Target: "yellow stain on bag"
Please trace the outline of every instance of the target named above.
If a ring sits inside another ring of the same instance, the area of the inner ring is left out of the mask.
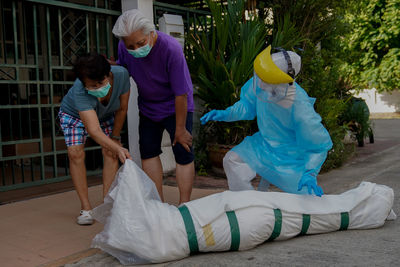
[[[207,246],[214,246],[215,244],[214,236],[213,233],[212,229],[211,224],[208,224],[203,227],[202,226],[204,237],[205,237],[205,241]]]

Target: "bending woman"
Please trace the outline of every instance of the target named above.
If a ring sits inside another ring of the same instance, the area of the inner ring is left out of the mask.
[[[74,66],[74,71],[77,77],[73,85],[63,99],[60,107],[59,116],[67,147],[71,176],[81,203],[81,210],[77,220],[77,224],[92,224],[91,205],[89,201],[86,174],[84,145],[88,135],[101,146],[104,160],[103,169],[103,197],[107,193],[119,166],[118,159],[123,163],[128,159],[132,159],[127,149],[123,147],[120,141],[120,132],[126,118],[130,89],[129,74],[123,67],[115,66],[111,67],[107,60],[102,56],[95,53],[91,53],[79,58]]]

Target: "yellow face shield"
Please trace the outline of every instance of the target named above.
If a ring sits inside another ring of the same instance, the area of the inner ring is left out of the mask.
[[[273,61],[271,55],[271,46],[268,47],[258,54],[254,62],[254,70],[257,75],[260,79],[266,83],[273,84],[291,83],[294,82],[294,79],[280,69]]]

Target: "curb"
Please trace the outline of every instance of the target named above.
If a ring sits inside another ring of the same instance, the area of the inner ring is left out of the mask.
[[[40,267],[54,267],[63,266],[67,264],[71,264],[76,263],[83,259],[94,255],[101,252],[101,250],[95,248],[92,248],[79,252],[73,254],[56,260],[37,266]]]

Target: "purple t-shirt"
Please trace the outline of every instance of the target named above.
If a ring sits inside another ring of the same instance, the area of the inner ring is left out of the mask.
[[[162,32],[157,31],[158,36],[154,46],[146,57],[142,58],[136,58],[129,54],[122,40],[118,44],[118,58],[117,63],[122,66],[126,67],[129,73],[137,84],[138,90],[138,105],[140,112],[149,118],[155,121],[159,121],[171,115],[175,114],[175,96],[187,94],[187,104],[188,112],[193,112],[194,108],[193,99],[193,87],[188,68],[183,52],[182,48],[178,41],[172,37]]]

